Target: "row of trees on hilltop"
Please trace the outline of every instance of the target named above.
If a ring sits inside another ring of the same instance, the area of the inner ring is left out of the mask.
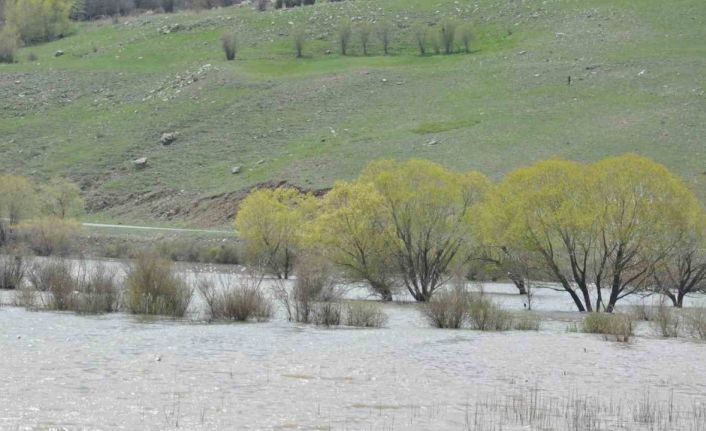
[[[254,190],[242,203],[235,222],[250,261],[265,265],[277,277],[288,278],[299,256],[316,253],[332,261],[350,281],[366,281],[372,293],[387,301],[400,289],[407,290],[416,301],[427,302],[455,274],[468,274],[471,267],[487,266],[526,290],[538,280],[551,283],[571,297],[578,311],[613,311],[619,300],[631,294],[656,291],[667,295],[679,307],[687,294],[706,289],[706,211],[686,185],[661,165],[637,155],[626,155],[588,164],[553,159],[514,171],[495,185],[479,172],[456,173],[424,160],[372,162],[353,182],[340,182],[321,200],[292,188]]]

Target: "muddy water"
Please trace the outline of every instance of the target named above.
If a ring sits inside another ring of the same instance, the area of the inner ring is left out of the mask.
[[[577,318],[561,293],[545,290],[535,298],[534,306],[548,318],[540,332],[485,333],[427,328],[414,305],[391,305],[384,308],[391,318],[386,329],[322,329],[288,323],[280,317],[266,324],[209,325],[190,321],[146,321],[124,314],[96,317],[47,312],[29,312],[17,307],[0,307],[0,429],[141,430],[321,429],[364,430],[547,429],[543,427],[507,419],[509,409],[486,411],[478,421],[478,404],[520,394],[538,394],[545,399],[590,398],[613,400],[624,408],[593,429],[619,429],[615,417],[626,417],[621,429],[655,429],[639,422],[635,414],[642,400],[668,403],[688,412],[688,419],[667,429],[706,429],[706,417],[696,417],[706,403],[706,344],[685,340],[663,340],[644,335],[627,345],[607,342],[597,336],[566,332],[566,321]],[[512,286],[494,285],[485,288],[507,307],[523,308],[522,299],[512,293]],[[564,422],[550,422],[548,429],[567,429]],[[193,277],[216,276],[202,271]]]

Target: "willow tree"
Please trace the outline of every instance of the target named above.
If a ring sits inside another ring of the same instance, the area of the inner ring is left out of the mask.
[[[387,248],[392,238],[384,209],[384,200],[372,184],[359,182],[338,182],[323,200],[321,213],[314,225],[312,238],[314,243],[323,246],[325,253],[332,262],[342,269],[350,279],[366,281],[374,294],[386,301],[392,301],[395,287],[394,257]]]
[[[680,253],[687,234],[701,208],[696,198],[684,183],[664,166],[641,156],[629,154],[603,160],[593,165],[591,174],[596,180],[595,194],[597,198],[596,205],[600,210],[598,221],[600,241],[597,252],[596,279],[598,302],[602,305],[601,288],[611,291],[605,307],[606,311],[613,311],[618,300],[636,291],[646,288],[655,270],[673,253]]]
[[[85,210],[85,203],[82,197],[80,188],[74,183],[64,179],[56,178],[41,187],[41,198],[43,206],[43,212],[47,215],[61,219],[74,218],[80,215]]]
[[[422,160],[411,160],[406,162],[386,161],[372,162],[364,171],[358,181],[372,184],[382,198],[382,210],[390,229],[391,237],[387,243],[388,253],[395,258],[396,268],[405,286],[414,299],[421,302],[428,301],[437,289],[447,281],[450,267],[469,257],[466,248],[471,246],[472,238],[468,225],[472,207],[481,200],[489,185],[487,178],[480,173],[474,172],[463,174],[448,171],[438,164]]]
[[[240,205],[235,222],[240,238],[244,241],[246,256],[249,261],[266,267],[279,278],[287,279],[291,273],[294,263],[295,254],[302,244],[303,227],[309,220],[316,204],[314,199],[311,195],[302,193],[298,190],[293,188],[279,188],[275,189],[257,189],[250,193]]]
[[[524,255],[526,259],[536,259],[546,271],[570,296],[579,311],[593,311],[590,293],[592,253],[597,240],[595,223],[597,209],[592,203],[592,178],[583,164],[562,160],[549,160],[512,172],[496,187],[491,191],[480,209],[477,226],[480,235],[485,243],[510,255]]]

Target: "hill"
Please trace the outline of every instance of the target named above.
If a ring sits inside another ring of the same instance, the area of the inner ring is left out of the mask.
[[[66,176],[80,183],[88,198],[91,220],[195,226],[226,226],[243,191],[261,182],[286,182],[310,189],[326,188],[338,179],[353,178],[368,160],[379,158],[429,158],[458,170],[478,169],[496,179],[515,167],[554,156],[587,161],[632,151],[654,158],[681,175],[702,199],[706,199],[706,8],[701,0],[546,0],[542,1],[358,0],[320,4],[281,11],[258,12],[249,6],[173,14],[151,14],[77,25],[72,35],[52,43],[22,48],[18,64],[0,66],[0,170],[37,177]],[[415,44],[414,29],[422,24],[437,32],[441,22],[449,18],[470,23],[474,34],[471,54],[419,56]],[[393,26],[391,55],[384,56],[374,35],[369,56],[362,56],[356,30],[358,23],[385,20]],[[343,20],[354,25],[352,56],[337,55],[337,29]],[[226,62],[219,41],[225,31],[235,32],[238,42],[237,60]],[[306,32],[305,58],[295,59],[292,36],[299,28]],[[167,146],[159,141],[164,133],[176,133],[176,139]],[[147,157],[145,169],[135,168],[133,159]]]

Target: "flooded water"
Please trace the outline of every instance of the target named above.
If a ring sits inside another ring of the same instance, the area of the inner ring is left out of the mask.
[[[378,430],[675,429],[706,430],[706,344],[683,339],[665,340],[650,336],[645,329],[628,344],[608,342],[598,336],[566,332],[567,322],[578,319],[563,294],[549,290],[538,293],[533,304],[547,320],[539,332],[482,333],[477,331],[429,329],[414,304],[385,305],[390,322],[382,329],[325,329],[286,322],[281,315],[269,323],[235,324],[205,324],[194,321],[144,320],[125,314],[92,317],[50,312],[31,312],[8,306],[0,307],[0,430],[153,430],[176,429],[196,430],[291,429],[322,430]],[[521,418],[517,416],[552,408],[558,411],[591,399],[599,421],[590,427],[566,425],[571,419]],[[523,300],[507,285],[487,285],[485,290],[508,308],[523,309]],[[657,427],[642,410],[662,411],[663,407],[675,412],[667,427]],[[193,277],[217,276],[209,271]]]

